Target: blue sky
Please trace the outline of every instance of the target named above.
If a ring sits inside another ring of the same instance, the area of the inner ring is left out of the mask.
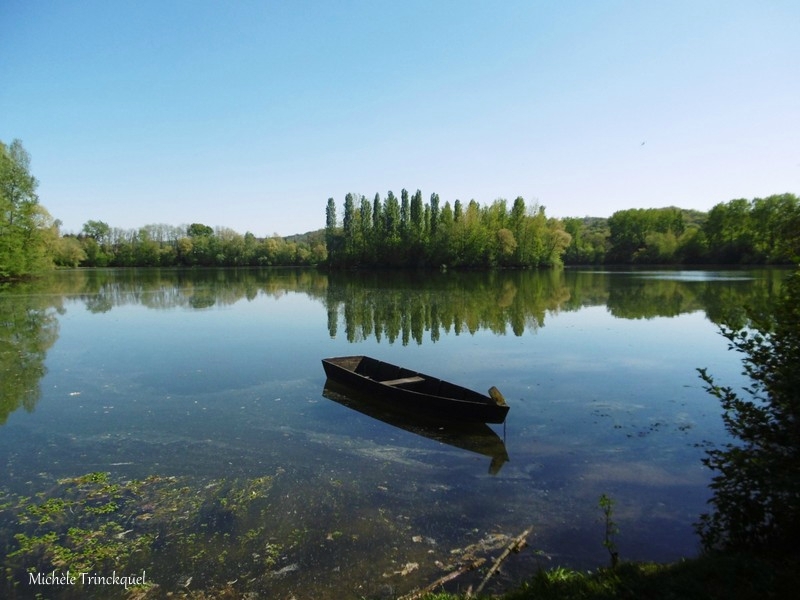
[[[793,1],[458,1],[346,2],[70,1],[0,0],[0,141],[21,140],[30,154],[42,204],[63,223],[63,232],[78,232],[90,218],[126,229],[153,223],[178,225],[196,222],[264,235],[288,235],[324,227],[326,198],[334,197],[340,207],[348,191],[368,196],[421,189],[426,201],[434,191],[445,201],[474,199],[483,204],[519,196],[545,206],[548,216],[609,216],[618,209],[675,205],[703,210],[731,199],[800,191],[800,3]]]

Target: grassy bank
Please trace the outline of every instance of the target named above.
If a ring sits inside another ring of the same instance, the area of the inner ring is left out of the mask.
[[[530,581],[503,596],[503,600],[591,600],[614,599],[681,600],[758,600],[769,598],[779,599],[796,597],[800,586],[800,558],[771,559],[729,554],[704,556],[700,558],[668,564],[640,563],[622,563],[615,569],[602,569],[591,572],[580,572],[559,568],[538,572]],[[442,593],[425,595],[425,600],[462,600],[468,596]]]

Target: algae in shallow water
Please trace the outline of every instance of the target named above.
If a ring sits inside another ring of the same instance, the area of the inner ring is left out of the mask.
[[[32,498],[7,495],[0,511],[2,545],[6,548],[5,586],[9,592],[29,581],[30,573],[70,572],[75,573],[132,572],[147,570],[149,580],[169,589],[174,569],[203,574],[209,583],[227,574],[229,564],[235,565],[237,578],[243,571],[257,573],[274,565],[279,546],[264,541],[264,528],[246,528],[254,513],[261,518],[274,477],[268,476],[242,481],[210,481],[199,487],[182,478],[153,476],[143,480],[112,482],[108,473],[91,473],[78,477],[60,480],[51,489]]]

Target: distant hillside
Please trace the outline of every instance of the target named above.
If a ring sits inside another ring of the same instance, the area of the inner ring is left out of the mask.
[[[283,238],[285,242],[289,243],[293,242],[299,244],[306,244],[310,246],[320,243],[325,244],[325,229],[320,229],[318,230],[312,231],[300,234],[294,234]]]

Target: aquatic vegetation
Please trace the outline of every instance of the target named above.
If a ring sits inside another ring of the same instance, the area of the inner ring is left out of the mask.
[[[245,479],[209,479],[153,475],[141,480],[116,480],[108,472],[91,473],[54,482],[47,490],[27,497],[0,491],[0,545],[5,551],[4,598],[31,597],[36,593],[53,598],[121,598],[141,600],[160,598],[240,598],[249,594],[273,596],[306,591],[320,598],[339,598],[345,589],[367,598],[385,588],[399,594],[457,571],[465,565],[483,565],[512,539],[505,533],[464,530],[469,543],[454,549],[423,533],[415,519],[384,507],[359,509],[358,515],[352,513],[352,497],[362,483],[324,477],[313,495],[297,488],[296,474],[277,468],[274,475]],[[53,580],[68,573],[101,576],[113,573],[144,577],[142,583],[110,588],[80,582],[65,587]],[[375,547],[391,548],[391,552],[375,554]],[[475,578],[486,574],[476,570]]]
[[[599,497],[598,505],[603,513],[605,527],[603,545],[609,553],[611,568],[616,568],[619,560],[619,554],[615,539],[616,534],[619,533],[619,529],[613,518],[615,501],[604,493]]]
[[[29,581],[29,573],[71,572],[76,573],[147,572],[150,585],[172,586],[173,575],[157,565],[168,564],[182,571],[196,573],[219,573],[220,567],[235,579],[250,566],[255,573],[275,566],[281,545],[265,541],[265,527],[248,527],[252,513],[260,518],[274,477],[266,476],[239,482],[211,481],[199,489],[181,478],[152,476],[142,480],[112,482],[108,473],[90,473],[78,477],[59,480],[54,487],[31,498],[6,495],[0,509],[0,535],[4,547],[10,548],[5,557],[5,584],[9,592]],[[235,574],[227,565],[235,565]],[[78,579],[76,590],[82,586]]]

